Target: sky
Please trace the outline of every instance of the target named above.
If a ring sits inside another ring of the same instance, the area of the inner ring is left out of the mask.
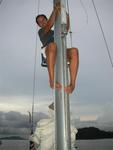
[[[37,51],[36,74],[35,103],[35,112],[40,113],[48,113],[48,105],[53,101],[54,97],[54,91],[51,90],[49,86],[47,70],[46,68],[42,68],[40,64],[41,62],[41,44],[38,37],[37,42],[36,42],[37,27],[35,22],[35,18],[38,13],[38,1],[34,0],[3,0],[0,6],[0,112],[0,116],[8,114],[11,116],[11,112],[19,113],[24,116],[27,112],[31,110],[32,103],[33,97],[33,78],[34,66],[36,43],[37,43]],[[77,118],[81,121],[98,121],[105,122],[109,124],[113,125],[113,116],[111,115],[113,112],[113,69],[111,65],[102,35],[96,15],[91,0],[85,0],[80,3],[82,1],[69,0],[70,12],[71,26],[73,34],[73,46],[79,48],[79,57],[80,61],[78,74],[77,79],[76,88],[74,92],[70,96],[71,115],[73,119]],[[113,22],[113,0],[94,0],[106,38],[112,59],[113,61],[113,32],[112,28]],[[44,13],[49,17],[51,13],[52,9],[52,0],[46,0],[48,1],[41,0],[39,10],[40,14]],[[70,43],[68,39],[68,44],[70,47]]]

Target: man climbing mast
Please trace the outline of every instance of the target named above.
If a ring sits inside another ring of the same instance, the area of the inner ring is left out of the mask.
[[[54,41],[54,31],[50,28],[52,28],[54,24],[56,19],[60,13],[61,11],[61,7],[59,1],[55,6],[53,11],[48,20],[44,14],[41,14],[36,17],[36,22],[37,24],[40,28],[38,32],[39,34],[40,39],[43,45],[43,48],[45,48],[45,52],[47,61],[48,72],[49,76],[50,87],[53,89],[55,88],[60,90],[62,87],[60,83],[56,82],[54,86],[54,69],[56,60],[57,50],[57,46],[55,42]],[[67,62],[69,62],[70,80],[70,84],[64,88],[65,92],[68,93],[72,93],[75,87],[76,80],[78,68],[79,61],[78,50],[77,48],[68,48],[67,51]],[[67,32],[69,29],[69,25],[70,27],[69,20],[69,16],[67,13]]]

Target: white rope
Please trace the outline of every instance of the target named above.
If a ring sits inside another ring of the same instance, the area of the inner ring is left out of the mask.
[[[73,45],[73,41],[72,43],[73,39],[72,32],[71,24],[71,20],[68,21],[70,21],[70,26],[69,30],[70,38],[70,42],[71,48]],[[68,0],[66,0],[66,10],[69,16],[69,20],[70,19],[70,11],[69,4]]]

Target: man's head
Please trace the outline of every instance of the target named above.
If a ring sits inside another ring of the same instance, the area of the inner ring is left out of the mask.
[[[36,22],[40,27],[44,27],[47,23],[47,19],[48,20],[46,16],[43,14],[41,14],[36,17]]]

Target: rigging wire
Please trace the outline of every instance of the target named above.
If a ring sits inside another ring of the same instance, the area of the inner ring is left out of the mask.
[[[69,16],[70,30],[69,28],[70,40],[71,48],[73,45],[73,41],[72,43],[73,39],[73,37],[72,33],[73,35],[72,31],[70,18],[70,11],[69,4],[68,0],[66,0],[66,4],[67,10],[66,10]]]
[[[72,32],[71,21],[70,24],[70,28],[69,35],[70,33],[70,38],[71,48],[73,45],[73,41],[72,43],[73,39],[73,33],[80,33],[78,32]],[[86,26],[88,23],[88,14],[83,2],[81,1],[83,0],[79,0],[82,7],[86,15]],[[67,11],[70,17],[70,13],[69,2],[70,1],[66,0],[66,5]],[[80,32],[81,32],[81,31],[80,30]]]
[[[95,5],[94,0],[92,0],[92,3],[97,17],[100,28],[102,33],[103,39],[105,43],[106,48],[108,53],[108,56],[112,67],[113,69],[113,63],[112,59],[108,45],[105,35],[101,22],[99,16]]]
[[[70,44],[72,48],[73,44],[73,34],[76,33],[76,34],[81,32],[86,26],[88,23],[88,14],[86,9],[82,0],[79,0],[82,7],[86,15],[86,25],[78,32],[74,32],[72,31],[71,22],[70,23],[70,27],[69,31],[70,37],[70,43],[72,44]],[[66,0],[66,6],[67,10],[66,10],[70,17],[70,11],[69,4],[68,0]]]
[[[86,24],[78,31],[74,32],[71,33],[76,34],[77,34],[81,32],[85,29],[88,24],[88,14],[85,6],[82,0],[79,0],[80,4],[82,7],[86,17],[85,16],[86,20]]]
[[[33,92],[32,101],[32,107],[31,120],[31,125],[32,123],[31,127],[32,125],[32,129],[33,131],[34,117],[34,111],[35,99],[35,95],[36,81],[36,74],[37,60],[37,50],[38,46],[37,48],[38,42],[38,33],[37,35],[39,27],[37,25],[36,27],[36,37],[35,44],[36,42],[35,49],[35,57],[34,55],[35,59],[34,57],[34,63],[33,68],[34,66],[33,73],[33,87],[32,94]],[[39,15],[40,9],[40,0],[35,0],[35,4],[37,8],[36,11],[37,9],[36,14],[37,15]]]
[[[32,93],[33,91],[32,102],[32,120],[31,118],[32,125],[32,129],[33,131],[34,117],[34,109],[35,95],[36,81],[36,73],[37,59],[37,43],[38,37],[37,30],[38,32],[38,27],[36,27],[36,36],[35,41],[36,39],[35,44],[36,42],[35,49],[35,57],[34,55],[35,59],[34,57],[34,63],[33,68],[34,66],[33,73],[33,88],[32,91],[33,89]],[[38,6],[37,11],[37,13],[39,13],[40,1],[41,0],[38,0],[38,4],[37,3],[37,0],[35,0],[36,6],[37,8],[37,4]]]

